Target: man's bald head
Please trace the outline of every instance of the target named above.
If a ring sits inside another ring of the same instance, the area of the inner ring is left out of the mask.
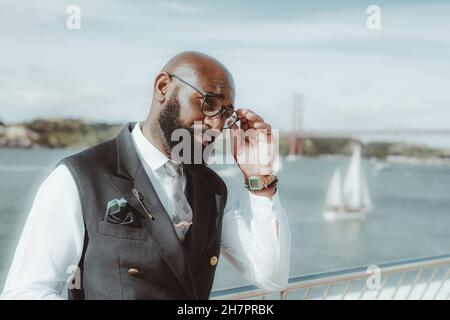
[[[234,97],[234,81],[232,76],[228,69],[220,62],[216,59],[203,53],[191,51],[187,51],[176,55],[169,60],[161,70],[161,72],[166,72],[170,74],[175,74],[187,81],[200,82],[210,82],[215,85],[227,87],[232,91]]]
[[[195,123],[201,123],[204,131],[209,128],[222,130],[226,119],[220,111],[214,116],[205,116],[202,110],[203,103],[207,95],[213,95],[220,99],[224,107],[233,108],[235,93],[234,82],[231,74],[225,66],[217,60],[205,54],[197,52],[183,52],[171,58],[164,66],[156,77],[154,82],[152,106],[144,128],[148,137],[153,136],[155,140],[163,138],[163,150],[171,150],[171,136],[173,131],[180,128],[192,128]]]

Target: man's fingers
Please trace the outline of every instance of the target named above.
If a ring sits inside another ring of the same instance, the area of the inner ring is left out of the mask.
[[[244,108],[242,109],[238,109],[237,112],[241,120],[245,119],[251,122],[264,122],[264,119],[260,116],[258,115],[254,112],[248,109]]]
[[[249,122],[246,120],[248,119],[242,118],[240,120],[240,125],[241,129],[246,130],[249,128]]]
[[[256,129],[267,129],[265,130],[269,131],[271,130],[271,126],[267,123],[263,122],[255,122],[257,123],[253,123],[253,128]]]

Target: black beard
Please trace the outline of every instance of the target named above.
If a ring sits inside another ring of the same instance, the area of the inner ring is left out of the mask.
[[[176,97],[178,90],[176,89],[170,97],[164,109],[160,113],[158,120],[159,125],[163,134],[164,141],[167,147],[172,150],[174,146],[178,144],[178,141],[172,141],[171,137],[173,132],[177,129],[181,128],[185,128],[187,129],[180,119],[180,105],[178,100]]]
[[[182,128],[188,130],[190,135],[191,145],[191,153],[190,157],[191,161],[191,164],[194,164],[194,150],[199,147],[194,146],[199,143],[194,139],[194,129],[186,126],[181,120],[180,115],[180,104],[176,96],[178,91],[176,88],[170,97],[164,108],[160,113],[158,119],[158,123],[160,127],[163,134],[163,138],[166,145],[171,152],[175,146],[182,141],[173,141],[171,137],[173,132],[177,129],[181,129]],[[203,153],[205,146],[201,144],[202,153],[201,164],[204,164]],[[182,154],[179,156],[183,156]]]

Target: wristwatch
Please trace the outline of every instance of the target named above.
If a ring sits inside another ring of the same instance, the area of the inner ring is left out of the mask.
[[[270,188],[276,185],[278,181],[278,180],[277,176],[273,175],[267,175],[263,176],[250,176],[245,179],[244,180],[244,185],[246,189],[253,191],[258,191]]]

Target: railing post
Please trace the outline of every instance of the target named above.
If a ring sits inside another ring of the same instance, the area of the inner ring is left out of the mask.
[[[378,300],[390,276],[390,273],[387,273],[384,280],[382,285],[378,292],[376,297],[375,300]]]
[[[391,298],[391,300],[394,300],[395,297],[398,291],[398,290],[402,283],[405,276],[406,272],[403,272],[401,277],[399,281],[396,286],[395,290]]]
[[[425,288],[422,293],[419,299],[419,300],[423,300],[424,297],[428,289],[436,274],[438,269],[439,269],[439,266],[438,266],[433,269],[433,272],[428,281]]]
[[[444,285],[447,280],[448,276],[450,272],[450,268],[446,273],[441,284],[433,297],[433,300],[437,300],[436,299],[440,291]]]
[[[405,299],[405,300],[409,300],[409,298],[417,283],[423,271],[423,268],[420,268],[411,287],[410,290],[407,295]]]
[[[345,290],[344,291],[343,295],[341,296],[341,300],[344,300],[345,298],[345,297],[350,289],[350,287],[351,287],[353,283],[353,279],[349,281],[347,285]]]

